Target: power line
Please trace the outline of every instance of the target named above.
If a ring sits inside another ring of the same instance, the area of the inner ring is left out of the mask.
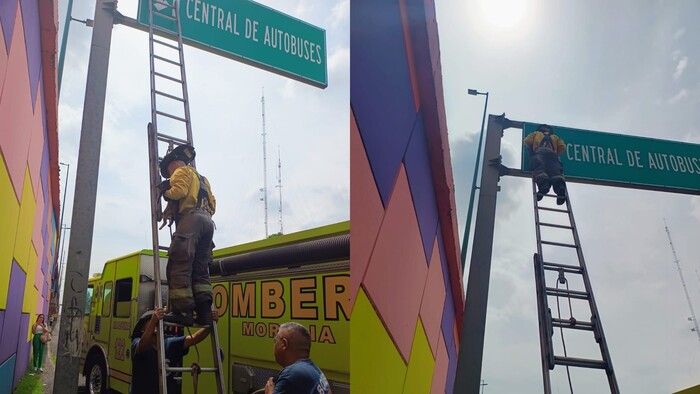
[[[676,265],[681,281],[684,291],[687,302],[690,310],[691,316],[689,320],[693,322],[694,328],[690,330],[693,331],[697,334],[699,342],[700,340],[700,331],[695,314],[683,275],[679,260],[677,256],[676,251],[671,238],[670,232],[666,223],[666,220],[664,219],[665,228],[674,257],[674,262]]]

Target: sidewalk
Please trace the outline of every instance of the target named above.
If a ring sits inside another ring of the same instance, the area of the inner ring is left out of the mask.
[[[57,321],[52,328],[52,338],[47,347],[44,362],[44,371],[40,375],[40,379],[44,387],[44,393],[52,393],[53,389],[55,373],[55,359],[57,352],[57,348],[59,327],[59,323]]]

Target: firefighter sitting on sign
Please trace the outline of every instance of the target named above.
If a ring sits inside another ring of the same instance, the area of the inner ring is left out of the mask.
[[[549,125],[543,124],[525,138],[524,143],[529,149],[530,155],[530,165],[533,179],[538,186],[537,201],[541,200],[545,194],[547,194],[552,187],[557,196],[557,205],[561,205],[565,203],[566,199],[566,187],[565,180],[563,176],[563,167],[559,157],[567,148],[563,140],[552,132],[552,129]]]
[[[168,283],[170,312],[165,316],[164,321],[190,326],[195,322],[200,325],[210,325],[211,321],[212,288],[209,275],[209,265],[212,261],[214,223],[211,218],[215,211],[216,202],[208,180],[189,165],[195,157],[194,147],[188,145],[181,145],[169,152],[159,164],[162,177],[168,178],[157,187],[169,204],[163,213],[164,222],[176,223],[176,231],[172,235],[166,272]],[[193,322],[193,312],[197,314]]]

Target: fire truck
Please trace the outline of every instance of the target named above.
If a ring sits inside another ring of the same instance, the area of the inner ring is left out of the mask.
[[[279,326],[284,322],[295,321],[308,327],[312,338],[311,357],[327,377],[335,394],[349,394],[349,318],[350,308],[349,221],[216,250],[210,272],[214,295],[214,306],[219,315],[217,326],[223,356],[224,376],[227,393],[248,394],[263,388],[269,377],[275,376],[281,368],[274,360],[273,340]],[[102,272],[89,278],[81,350],[81,366],[88,390],[92,393],[116,392],[128,393],[131,380],[131,333],[140,316],[155,306],[155,286],[152,250],[143,250],[106,262]],[[183,367],[196,363],[202,367],[213,366],[212,348],[208,338],[190,350],[183,360]],[[187,372],[181,376],[184,393],[195,393],[195,380],[198,392],[215,392],[216,385],[213,374],[201,374],[195,379]],[[161,288],[165,298],[167,291],[165,271],[167,256],[161,252]]]

